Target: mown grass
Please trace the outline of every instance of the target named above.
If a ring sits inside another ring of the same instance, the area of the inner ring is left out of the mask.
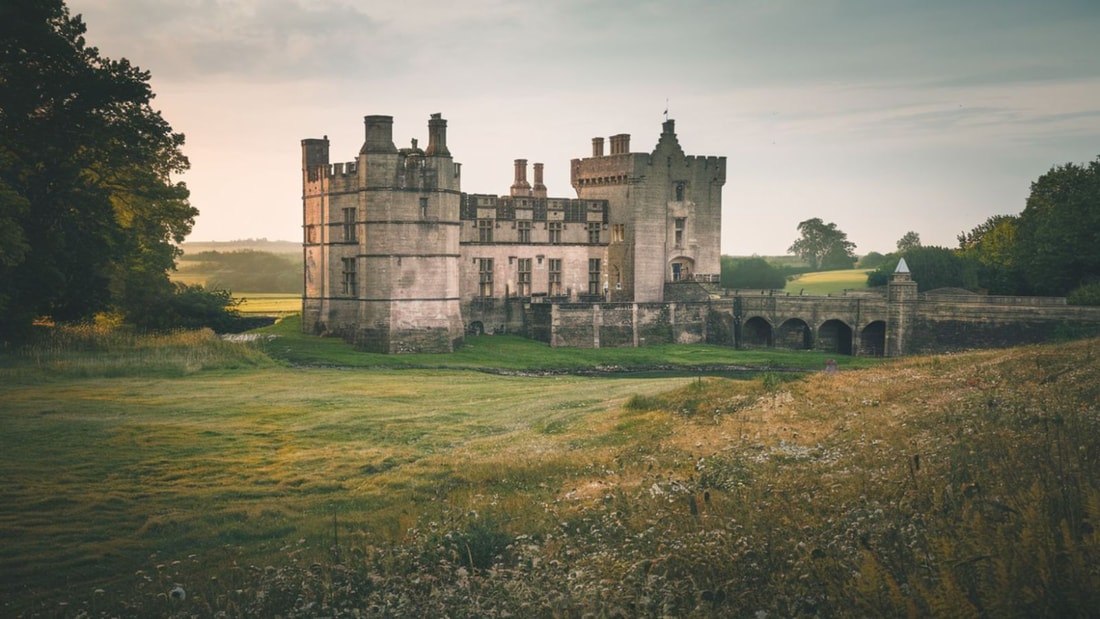
[[[801,375],[771,372],[750,381],[703,377],[615,379],[568,376],[519,377],[446,369],[216,368],[174,376],[64,377],[35,383],[0,381],[0,533],[0,595],[6,615],[47,616],[395,616],[792,616],[1093,616],[1100,603],[1100,382],[1100,339],[1057,345],[898,360],[858,371]]]
[[[850,269],[844,270],[814,272],[802,274],[787,282],[785,292],[796,294],[816,295],[839,294],[850,289],[863,289],[868,287],[866,278],[871,269]]]

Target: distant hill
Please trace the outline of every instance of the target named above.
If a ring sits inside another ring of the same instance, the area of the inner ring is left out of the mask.
[[[302,250],[301,242],[260,239],[245,239],[230,241],[192,241],[184,242],[181,246],[185,256],[205,252],[216,252],[227,253],[239,251],[258,251],[279,254],[293,254],[300,255]]]

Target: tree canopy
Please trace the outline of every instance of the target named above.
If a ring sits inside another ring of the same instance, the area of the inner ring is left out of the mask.
[[[1044,295],[1064,295],[1080,286],[1100,280],[1100,157],[1085,165],[1067,164],[1053,168],[1033,182],[1025,208],[1019,217],[1015,236],[1014,261],[1028,293]]]
[[[189,204],[187,187],[171,178],[189,167],[181,148],[185,140],[151,107],[150,74],[124,60],[110,60],[84,42],[86,27],[79,16],[72,17],[61,0],[10,0],[0,10],[0,253],[0,335],[5,340],[25,331],[36,317],[45,316],[61,322],[85,319],[104,309],[115,309],[132,318],[151,308],[150,298],[175,292],[167,274],[178,254],[177,246],[191,230],[197,211]]]
[[[886,285],[890,280],[901,258],[904,257],[914,280],[918,285],[918,290],[925,291],[940,288],[964,288],[973,291],[977,286],[977,275],[974,263],[964,258],[951,249],[932,246],[926,247],[914,247],[903,253],[890,254],[878,268],[868,274],[868,286],[874,287]]]
[[[826,225],[821,218],[813,218],[799,223],[797,228],[801,236],[788,249],[788,253],[796,255],[806,261],[813,270],[824,269],[844,269],[851,268],[855,261],[854,250],[855,244],[847,240],[847,234],[837,228],[836,224],[831,222]]]
[[[723,256],[721,260],[721,282],[723,287],[730,288],[755,289],[783,289],[786,284],[786,277],[783,271],[771,265],[762,257],[736,258]]]
[[[896,247],[899,252],[904,252],[916,247],[921,247],[921,242],[919,234],[914,231],[907,231],[896,243]]]

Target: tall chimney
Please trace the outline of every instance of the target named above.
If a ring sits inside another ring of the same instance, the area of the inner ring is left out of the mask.
[[[593,137],[592,140],[592,157],[602,157],[604,154],[604,137]]]
[[[526,179],[527,159],[516,159],[514,162],[515,169],[514,176],[514,182],[510,189],[510,196],[515,197],[519,196],[526,197],[531,195],[531,187]]]
[[[425,156],[443,156],[448,157],[451,155],[446,144],[446,131],[447,121],[441,117],[441,113],[433,113],[429,121],[429,144],[425,152]]]
[[[533,163],[534,173],[532,191],[532,196],[536,198],[547,198],[547,189],[543,182],[543,175],[544,163]]]
[[[378,115],[364,116],[365,130],[365,142],[359,153],[396,153],[397,150],[392,141],[392,128],[393,120],[392,116]]]
[[[618,134],[610,137],[610,155],[625,154],[629,153],[629,148],[630,134]]]

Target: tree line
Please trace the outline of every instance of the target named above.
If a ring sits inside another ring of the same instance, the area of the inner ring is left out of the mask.
[[[74,18],[61,0],[7,0],[0,7],[0,342],[24,339],[40,317],[57,322],[86,321],[101,313],[111,313],[140,328],[155,329],[222,321],[234,310],[229,294],[173,284],[167,276],[180,252],[178,247],[192,228],[198,211],[190,204],[188,187],[174,178],[188,169],[190,163],[182,151],[184,140],[153,107],[149,73],[125,60],[112,60],[85,43],[86,26],[78,15]]]

